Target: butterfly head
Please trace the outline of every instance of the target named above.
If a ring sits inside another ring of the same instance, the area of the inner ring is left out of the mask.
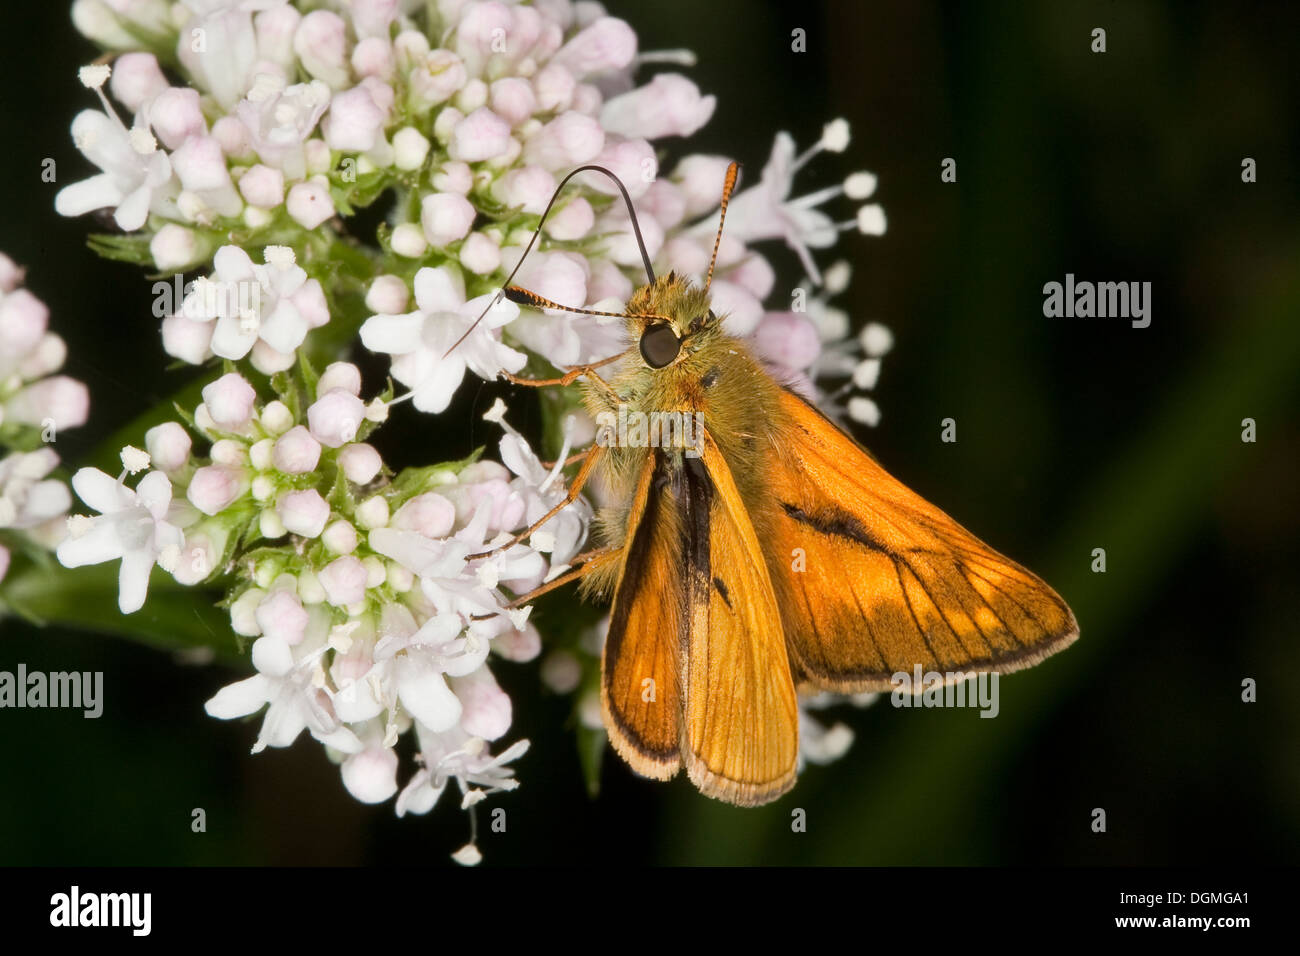
[[[698,287],[690,279],[671,272],[637,290],[628,302],[628,337],[636,342],[641,358],[649,368],[660,369],[670,366],[714,336],[719,324],[717,317],[711,309],[708,292]]]

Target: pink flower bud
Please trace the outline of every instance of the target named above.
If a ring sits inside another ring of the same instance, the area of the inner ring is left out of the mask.
[[[154,466],[166,473],[173,474],[183,467],[188,462],[192,444],[189,434],[178,422],[166,422],[145,431],[145,440],[146,448]]]
[[[392,315],[403,313],[409,302],[410,294],[405,282],[398,276],[385,274],[375,278],[366,293],[365,304],[373,313]]]
[[[447,161],[432,178],[432,183],[438,192],[452,192],[462,195],[467,195],[473,186],[473,173],[467,163],[456,161]]]
[[[598,87],[589,83],[580,83],[575,88],[571,108],[575,112],[594,118],[596,117],[603,103],[602,95]]]
[[[286,203],[289,214],[298,224],[307,229],[313,229],[335,215],[335,208],[327,187],[316,180],[296,184],[290,189]]]
[[[461,724],[466,733],[489,740],[496,740],[508,731],[512,718],[511,699],[499,686],[488,667],[481,667],[467,675],[450,678],[450,686],[463,706]]]
[[[48,420],[52,422],[56,430],[78,427],[86,423],[90,399],[85,384],[66,376],[59,375],[46,378],[26,387],[12,398],[6,406],[6,419],[29,425],[42,425]]]
[[[211,130],[211,134],[220,144],[224,153],[229,157],[243,159],[252,155],[252,148],[248,129],[243,122],[233,115],[219,117],[214,123]]]
[[[459,255],[459,260],[466,269],[478,275],[486,275],[495,271],[500,266],[501,256],[499,245],[488,236],[480,232],[473,232],[463,242]]]
[[[472,77],[456,95],[453,100],[455,107],[467,115],[478,109],[487,105],[489,92],[488,86],[483,80]]]
[[[214,325],[210,322],[192,320],[179,313],[164,318],[162,325],[163,348],[167,354],[192,364],[201,364],[210,353],[209,348]]]
[[[669,136],[690,136],[709,120],[717,103],[713,95],[702,97],[696,84],[684,76],[673,73],[659,73],[646,85],[608,100],[602,107],[600,115],[602,124],[606,129],[629,137],[638,136],[653,139]]]
[[[380,38],[387,42],[390,25],[398,15],[401,5],[400,0],[352,0],[351,7],[352,21],[358,36]]]
[[[416,129],[412,127],[404,127],[393,134],[392,143],[394,156],[393,163],[397,168],[408,171],[419,170],[424,164],[431,145],[428,139]]]
[[[593,162],[611,170],[623,183],[633,199],[640,199],[655,180],[657,173],[657,160],[653,149],[645,139],[632,139],[613,142],[608,141]],[[611,195],[618,195],[617,186],[604,176],[591,176],[590,185],[598,191]]]
[[[611,17],[601,17],[577,33],[552,57],[552,62],[566,67],[579,79],[592,75],[622,69],[631,63],[637,52],[637,35],[625,21]]]
[[[47,307],[27,289],[18,289],[0,298],[0,355],[5,360],[26,354],[35,348],[45,333],[48,326],[49,311]]]
[[[67,348],[62,338],[55,334],[47,332],[33,351],[26,356],[18,367],[18,373],[25,380],[29,381],[45,377],[61,368],[66,358]]]
[[[371,445],[363,443],[354,443],[346,446],[339,452],[338,462],[348,480],[361,485],[367,484],[378,475],[382,467],[382,461],[380,455]]]
[[[285,474],[306,474],[315,470],[319,461],[322,446],[303,425],[297,425],[287,431],[276,440],[273,450],[272,460],[275,468]]]
[[[325,10],[316,10],[304,15],[294,35],[293,47],[306,71],[312,76],[325,82],[332,88],[337,90],[347,86],[349,81],[346,42],[346,23],[339,15]]]
[[[386,117],[386,111],[380,107],[365,86],[357,86],[333,96],[323,127],[327,144],[334,150],[365,152],[374,148],[381,133]]]
[[[490,104],[493,111],[512,126],[517,126],[529,118],[537,108],[537,98],[532,86],[527,80],[520,77],[506,77],[493,82],[490,87]]]
[[[278,6],[262,4],[269,7],[256,15],[255,24],[258,50],[264,59],[278,65],[287,71],[294,66],[294,38],[302,18],[301,13],[290,4]]]
[[[377,745],[350,755],[342,762],[341,773],[344,786],[353,797],[362,803],[375,804],[384,802],[397,792],[397,781],[398,757],[393,750]]]
[[[751,253],[738,264],[730,269],[727,274],[727,279],[743,287],[761,301],[767,298],[775,284],[775,274],[773,268],[764,257],[756,253]]]
[[[292,646],[301,643],[305,634],[309,616],[299,600],[292,591],[280,588],[271,592],[258,606],[255,613],[255,619],[263,635],[281,640]]]
[[[308,408],[308,424],[312,435],[326,447],[336,448],[355,440],[357,431],[365,416],[365,406],[358,397],[336,387],[322,396]]]
[[[687,217],[693,218],[716,209],[719,204],[723,182],[731,159],[717,155],[693,154],[683,159],[675,168],[672,178],[682,190],[686,203]]]
[[[187,496],[190,502],[203,513],[210,516],[218,514],[238,498],[244,491],[247,484],[246,477],[241,469],[220,465],[210,465],[199,468],[194,474],[187,491]]]
[[[593,263],[588,283],[588,301],[593,302],[610,299],[623,303],[632,295],[633,284],[616,264],[611,261],[602,258]]]
[[[450,534],[456,522],[456,509],[450,500],[434,492],[426,492],[409,500],[398,509],[390,521],[390,526],[397,529],[414,531],[433,539],[443,538]]]
[[[523,499],[511,489],[508,482],[502,479],[494,479],[460,487],[459,503],[464,510],[466,521],[486,502],[489,508],[489,528],[494,531],[515,529],[524,522],[525,506]]]
[[[346,362],[333,362],[320,375],[317,386],[318,393],[324,393],[336,388],[340,388],[354,395],[359,395],[361,388],[361,374],[359,369],[356,365]]]
[[[749,335],[757,326],[763,314],[762,305],[753,295],[742,287],[731,282],[715,279],[711,288],[713,309],[718,315],[726,314],[724,326],[728,334],[738,337]]]
[[[336,554],[349,554],[357,548],[358,540],[355,528],[350,521],[339,519],[328,525],[321,536],[321,540],[330,551]]]
[[[658,178],[651,183],[638,204],[639,209],[648,210],[666,231],[682,223],[685,217],[685,198],[679,188],[668,179]]]
[[[175,150],[191,137],[204,136],[207,132],[207,125],[201,110],[197,89],[183,87],[164,87],[147,107],[147,118],[154,132],[165,147]]]
[[[361,77],[373,77],[386,82],[390,81],[395,72],[395,63],[392,47],[386,38],[368,37],[359,42],[353,51],[350,62],[354,73]]]
[[[533,77],[533,83],[538,110],[544,112],[553,112],[565,110],[570,106],[576,84],[576,80],[570,70],[560,64],[550,63]]]
[[[285,193],[284,175],[280,170],[260,164],[248,168],[239,181],[239,189],[246,201],[255,206],[268,209],[275,208],[283,202]]]
[[[520,206],[527,212],[541,215],[554,193],[556,185],[555,177],[545,169],[536,165],[529,165],[521,168],[510,170],[496,180],[491,187],[492,195],[507,207]]]
[[[218,141],[210,136],[194,136],[187,139],[172,155],[172,165],[186,190],[217,190],[229,187],[231,182],[228,168],[224,154]]]
[[[361,561],[350,555],[345,555],[334,560],[319,572],[318,579],[325,592],[326,600],[333,606],[345,606],[356,603],[364,598],[368,574],[367,570]]]
[[[179,270],[201,259],[198,239],[195,233],[189,229],[174,223],[168,223],[159,230],[150,242],[150,253],[156,268],[163,271]]]
[[[470,163],[489,159],[500,156],[506,152],[510,139],[510,125],[486,107],[480,107],[459,121],[453,129],[448,151],[452,158]]]
[[[410,94],[413,106],[417,109],[427,109],[445,102],[466,84],[468,75],[464,64],[456,54],[444,49],[438,49],[427,53],[409,74]]]
[[[788,370],[799,371],[809,368],[820,354],[821,346],[816,326],[804,316],[790,312],[766,313],[752,336],[759,356]]]
[[[533,253],[525,262],[516,277],[519,284],[554,302],[567,305],[587,302],[586,275],[582,259],[576,253],[558,252],[541,253]]]
[[[436,247],[442,247],[463,238],[468,234],[476,215],[475,207],[463,196],[447,193],[435,193],[424,197],[421,204],[421,223],[425,236],[430,244]]]
[[[607,214],[597,228],[607,232],[606,246],[609,257],[618,264],[634,268],[642,263],[640,248],[631,224],[626,215],[620,218]],[[664,243],[664,232],[657,220],[652,217],[645,217],[640,220],[641,233],[648,253],[652,259],[657,256]]]
[[[277,502],[276,511],[286,530],[292,533],[311,538],[319,536],[328,522],[330,515],[329,505],[315,489],[307,489],[286,493]]]
[[[237,431],[247,424],[252,415],[256,393],[252,386],[238,373],[231,372],[204,387],[202,391],[204,402],[213,421],[224,430]]]
[[[594,224],[594,212],[589,202],[584,197],[576,197],[557,210],[553,211],[544,228],[547,235],[561,241],[569,241],[583,238],[590,232]]]
[[[523,154],[525,162],[536,164],[553,171],[589,162],[601,151],[605,141],[604,132],[596,119],[574,111],[568,111],[554,118],[528,139],[524,145]]]
[[[154,55],[149,53],[129,52],[121,55],[114,61],[110,84],[112,95],[132,113],[138,112],[149,100],[169,86]]]

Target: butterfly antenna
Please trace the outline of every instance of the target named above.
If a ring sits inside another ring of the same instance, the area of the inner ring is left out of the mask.
[[[607,176],[617,187],[629,212],[634,233],[650,285],[655,282],[655,276],[631,198],[622,181],[608,168],[593,163],[576,167],[561,180],[543,212],[538,225],[518,262],[505,281],[502,292],[495,296],[466,331],[444,354],[444,358],[457,348],[473,331],[500,299],[531,251],[539,236],[543,225],[565,185],[576,175],[585,171],[595,171]],[[568,307],[551,304],[546,307],[582,312]],[[591,313],[607,315],[611,313]]]
[[[738,163],[732,161],[726,172],[721,203],[720,220],[706,279],[705,292],[709,289],[714,271],[723,231],[723,226],[728,204],[735,187],[740,167]]]

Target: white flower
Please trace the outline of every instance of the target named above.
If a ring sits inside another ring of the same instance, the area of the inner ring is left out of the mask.
[[[252,660],[258,674],[223,688],[205,704],[206,713],[220,719],[232,719],[252,714],[269,704],[253,752],[257,753],[268,747],[288,747],[305,728],[316,738],[328,746],[345,753],[358,753],[363,746],[355,734],[338,720],[329,694],[317,684],[322,658],[329,647],[326,641],[329,629],[327,612],[313,609],[306,636],[298,645],[292,646],[280,636],[262,636],[253,644]]]
[[[29,453],[15,452],[0,460],[0,528],[29,529],[50,521],[66,513],[71,503],[71,496],[64,481],[45,478],[58,464],[58,456],[51,448],[42,448]]]
[[[94,210],[113,207],[115,223],[124,231],[132,232],[143,227],[151,210],[166,213],[174,209],[170,202],[176,191],[169,159],[153,140],[146,126],[128,130],[117,117],[105,99],[104,111],[86,110],[77,115],[72,125],[72,135],[78,149],[93,163],[101,169],[102,173],[60,189],[55,199],[56,212],[65,216],[78,216]]]
[[[498,330],[518,316],[519,308],[505,299],[492,306],[472,333],[452,351],[452,347],[495,297],[489,293],[466,302],[463,281],[456,271],[447,267],[424,267],[415,275],[414,285],[417,310],[403,315],[376,315],[366,320],[361,329],[361,340],[368,349],[393,355],[393,378],[412,389],[414,406],[425,412],[441,412],[447,408],[467,369],[486,379],[494,379],[500,370],[518,372],[526,362],[525,355],[501,343]]]
[[[846,192],[845,185],[829,187],[796,199],[789,198],[794,176],[817,151],[842,151],[847,135],[847,123],[836,121],[828,125],[822,141],[801,155],[796,157],[794,140],[786,132],[778,133],[769,159],[763,170],[758,184],[737,193],[731,200],[725,223],[731,239],[746,241],[781,238],[795,251],[808,275],[819,284],[820,274],[809,250],[829,247],[835,244],[839,233],[850,225],[870,234],[879,234],[884,232],[884,213],[878,205],[863,206],[858,213],[858,218],[849,223],[838,224],[815,207]],[[874,184],[874,180],[864,180],[860,174],[855,174],[848,179],[854,196],[865,199],[866,183]],[[717,225],[706,222],[698,228],[711,236]]]
[[[331,94],[328,85],[318,80],[286,86],[280,78],[263,74],[237,108],[237,115],[247,129],[251,146],[265,164],[281,171],[287,180],[300,180],[307,174],[304,144],[329,106]]]
[[[326,324],[330,315],[318,280],[310,279],[302,268],[287,261],[256,266],[246,252],[237,246],[226,245],[215,254],[213,276],[199,283],[182,304],[181,317],[191,322],[214,322],[208,347],[214,355],[237,360],[253,352],[253,365],[265,373],[280,371],[292,364],[294,354],[310,329]]]
[[[490,755],[480,738],[473,737],[461,730],[435,733],[417,723],[416,730],[420,744],[423,767],[408,783],[397,799],[397,815],[428,813],[432,809],[451,780],[455,779],[464,794],[474,785],[485,787],[488,792],[508,791],[519,787],[511,769],[505,765],[526,754],[529,744],[527,740],[518,741],[496,756]]]
[[[156,470],[147,474],[133,491],[96,468],[82,468],[73,477],[72,484],[79,497],[100,514],[79,525],[57,548],[57,557],[64,566],[72,568],[120,559],[119,588],[119,608],[124,613],[133,613],[144,605],[150,571],[156,562],[165,568],[178,560],[183,539],[181,530],[166,520],[172,494],[171,484],[166,475]]]
[[[286,0],[184,0],[184,5],[194,13],[179,30],[177,53],[181,63],[199,86],[209,92],[223,109],[231,110],[245,93],[253,79],[258,57],[258,39],[253,22],[253,13],[282,5]]]

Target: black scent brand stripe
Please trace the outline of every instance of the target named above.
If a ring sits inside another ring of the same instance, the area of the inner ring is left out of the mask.
[[[685,539],[683,552],[686,560],[686,581],[692,597],[687,605],[692,607],[701,602],[707,607],[712,581],[711,564],[710,517],[713,495],[713,485],[702,462],[697,459],[685,458],[683,473],[683,505],[686,517],[683,530]]]
[[[732,608],[729,595],[729,591],[722,579],[718,577],[713,577],[713,584],[729,610]]]
[[[873,550],[890,553],[891,549],[882,541],[874,536],[854,517],[848,513],[832,509],[822,510],[813,515],[792,504],[783,502],[782,507],[792,519],[808,526],[825,535],[840,537],[862,545]]]

